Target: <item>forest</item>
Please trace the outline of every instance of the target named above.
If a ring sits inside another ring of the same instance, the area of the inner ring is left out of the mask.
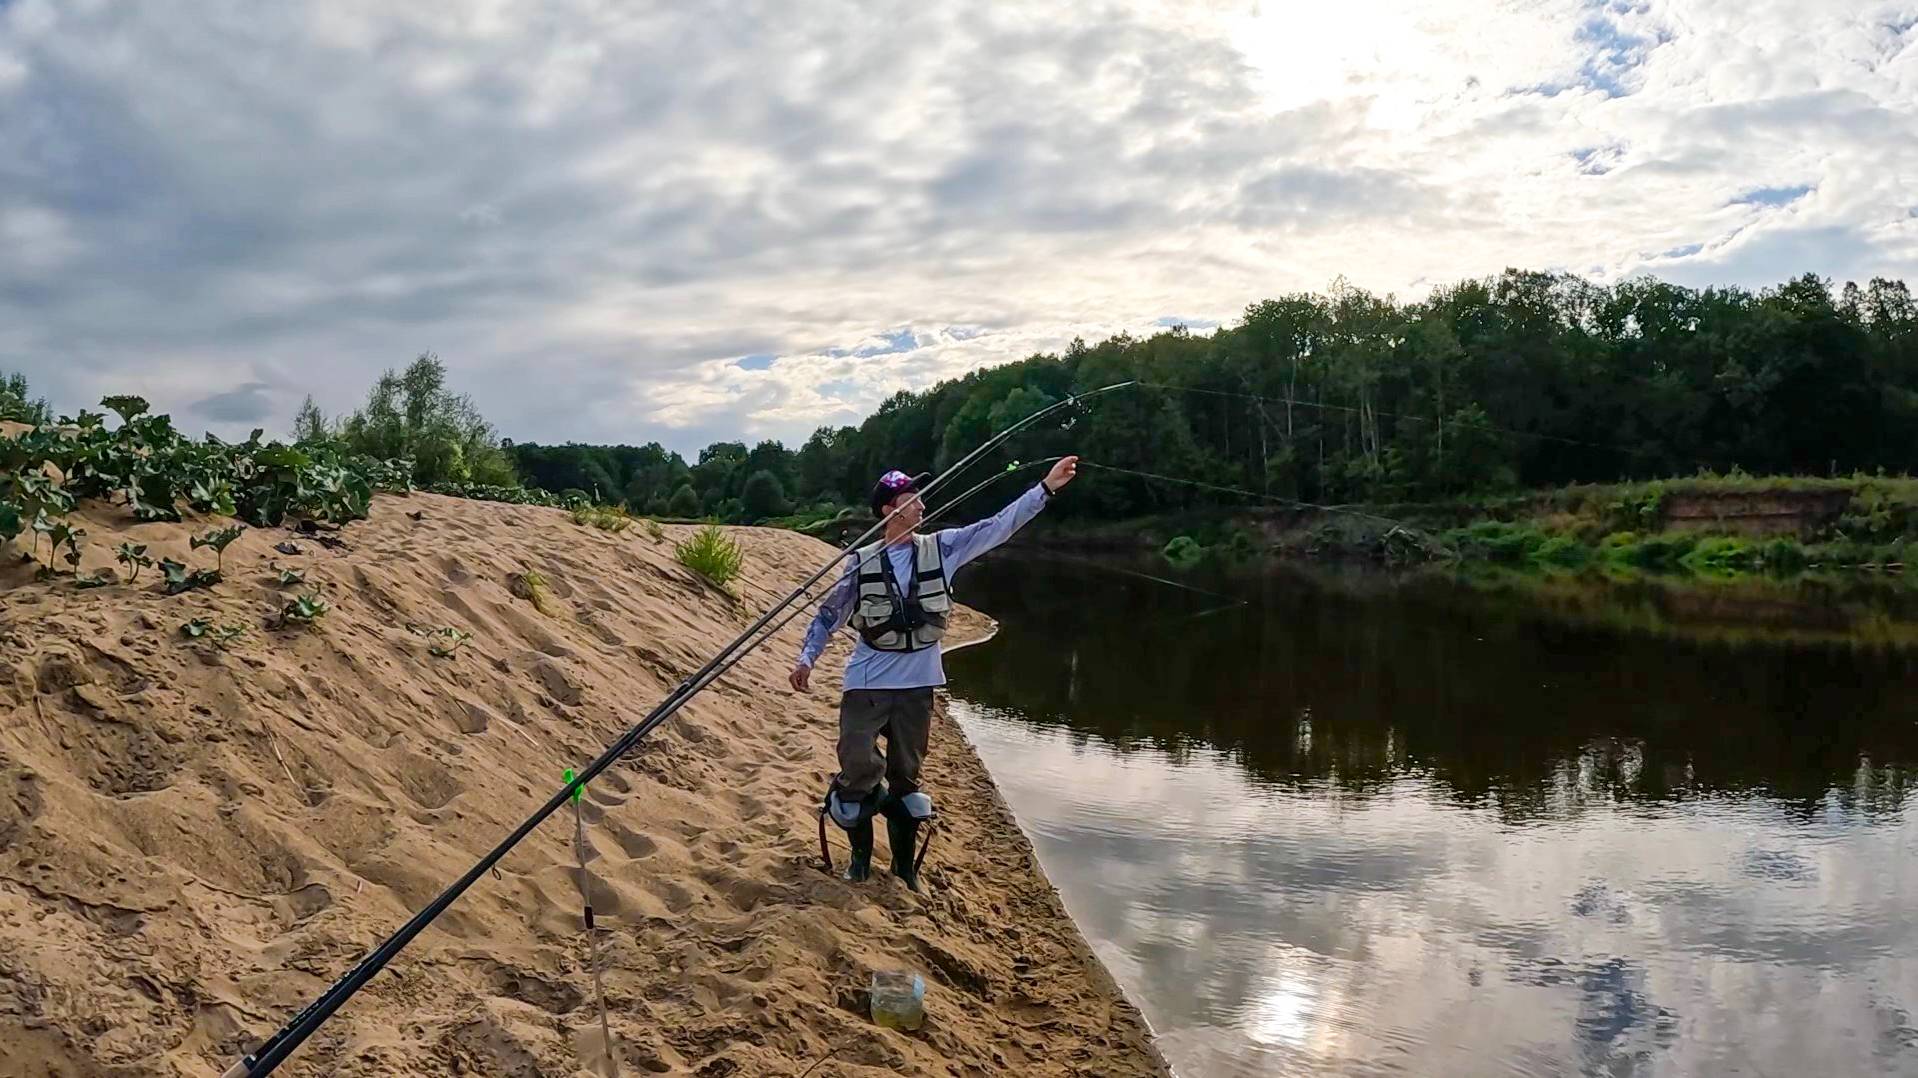
[[[1070,451],[1107,466],[1204,481],[1213,489],[1109,472],[1086,484],[1059,511],[1115,519],[1247,502],[1243,490],[1271,502],[1403,504],[1489,497],[1557,485],[1722,474],[1810,476],[1908,472],[1918,451],[1918,309],[1905,282],[1881,279],[1839,287],[1811,274],[1755,291],[1735,287],[1689,288],[1644,277],[1601,285],[1570,275],[1514,270],[1441,288],[1413,303],[1336,282],[1323,293],[1291,293],[1250,305],[1236,324],[1199,334],[1177,324],[1149,337],[1084,342],[887,399],[858,426],[820,427],[797,450],[773,440],[714,442],[689,461],[653,440],[637,445],[540,444],[501,438],[430,353],[376,381],[361,409],[329,420],[309,399],[293,423],[294,442],[361,459],[410,461],[412,483],[424,489],[516,501],[592,501],[655,517],[747,523],[817,518],[862,503],[873,477],[890,468],[939,470],[1020,417],[1068,396],[1126,380],[1140,385],[1087,402],[1070,422],[1020,434],[1005,455],[1029,461]],[[0,377],[0,419],[48,423],[51,409],[17,375]]]
[[[1205,335],[1177,325],[1144,339],[1123,336],[976,372],[925,390],[899,392],[857,426],[821,427],[796,451],[774,441],[714,443],[690,463],[661,446],[503,445],[522,482],[551,491],[578,490],[653,515],[747,522],[862,502],[872,478],[889,468],[938,469],[1032,410],[1090,388],[1136,379],[1141,387],[1090,401],[1068,430],[1035,431],[1015,438],[1010,454],[1028,460],[1072,450],[1102,463],[1312,503],[1401,503],[1485,496],[1566,484],[1733,473],[1816,476],[1910,469],[1918,444],[1918,310],[1904,282],[1879,279],[1838,288],[1811,274],[1757,291],[1731,287],[1693,289],[1642,277],[1602,286],[1571,275],[1513,271],[1438,289],[1421,302],[1403,302],[1337,282],[1325,292],[1288,294],[1248,306],[1238,323]],[[1059,508],[1116,519],[1234,501],[1235,495],[1135,477],[1102,475]]]

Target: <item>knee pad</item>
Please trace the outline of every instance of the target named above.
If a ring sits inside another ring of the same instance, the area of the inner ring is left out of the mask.
[[[836,783],[829,785],[825,800],[826,814],[842,829],[852,831],[870,822],[889,800],[883,781],[862,798],[855,800],[845,799]]]
[[[916,790],[901,797],[887,797],[878,809],[890,819],[903,821],[910,820],[922,822],[933,818],[935,814],[932,799],[923,791]]]

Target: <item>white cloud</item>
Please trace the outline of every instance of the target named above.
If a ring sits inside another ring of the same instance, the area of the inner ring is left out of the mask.
[[[19,268],[39,273],[55,272],[74,251],[75,244],[66,220],[59,214],[42,207],[29,204],[8,206],[0,202],[0,247]]]
[[[1344,276],[1400,294],[1511,265],[1761,285],[1800,273],[1918,275],[1910,177],[1918,174],[1918,120],[1918,2],[1353,0],[1336,5],[1143,2],[1131,5],[901,3],[637,7],[580,0],[534,7],[468,0],[423,8],[362,3],[148,7],[14,0],[0,16],[0,324],[0,368],[22,368],[68,409],[105,387],[152,386],[158,403],[230,433],[248,424],[228,417],[313,392],[332,411],[353,405],[377,371],[433,348],[506,433],[519,438],[695,441],[720,434],[800,440],[818,422],[852,422],[894,390],[1172,315],[1229,322],[1248,302]],[[918,347],[848,355],[905,327]],[[1755,189],[1808,189],[1790,203],[1735,202]]]

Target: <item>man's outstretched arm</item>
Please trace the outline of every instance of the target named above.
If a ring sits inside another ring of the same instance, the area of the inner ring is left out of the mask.
[[[799,658],[788,680],[797,691],[808,692],[810,672],[833,634],[850,620],[855,594],[853,556],[848,554],[847,564],[835,586],[823,601],[808,627]]]
[[[992,517],[963,527],[938,532],[948,574],[1005,542],[1042,510],[1049,494],[1055,495],[1075,478],[1078,460],[1077,456],[1068,456],[1055,463],[1045,478]]]

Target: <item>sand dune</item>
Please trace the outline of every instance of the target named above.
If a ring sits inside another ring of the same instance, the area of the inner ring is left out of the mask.
[[[345,529],[338,551],[284,529],[250,531],[226,551],[224,585],[167,598],[150,569],[135,587],[36,582],[13,550],[0,570],[0,1075],[214,1075],[308,1001],[550,795],[565,768],[586,762],[829,551],[793,533],[737,528],[749,568],[735,601],[674,563],[667,538],[594,532],[557,511],[417,495],[376,500],[372,519]],[[801,624],[794,624],[593,785],[583,802],[610,1024],[621,1074],[796,1076],[830,1054],[813,1075],[1164,1075],[1140,1019],[1091,958],[957,728],[941,719],[928,769],[946,820],[926,865],[931,895],[913,896],[883,874],[856,888],[818,870],[813,808],[830,769],[836,657],[806,697],[783,683]],[[301,1075],[599,1075],[602,1056],[569,815],[544,825],[333,1019],[279,1073]],[[129,537],[159,556],[210,566],[212,553],[187,548],[196,525],[131,524],[116,509],[89,508],[86,572],[111,566],[111,548]],[[875,1028],[864,1015],[864,986],[873,968],[917,968],[930,983],[927,1027],[911,1035]],[[265,628],[290,595],[272,565],[302,569],[332,607],[316,628]],[[248,629],[226,649],[178,633],[191,617]],[[471,631],[471,643],[442,659],[418,630]],[[540,610],[516,577],[531,569],[548,580]]]

